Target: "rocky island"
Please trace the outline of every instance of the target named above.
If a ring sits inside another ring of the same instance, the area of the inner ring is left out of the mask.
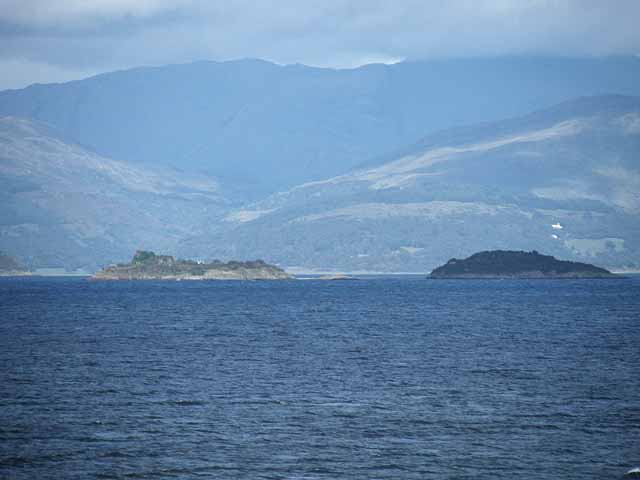
[[[242,262],[232,261],[225,263],[218,261],[207,263],[179,259],[166,255],[158,255],[150,251],[137,251],[130,263],[110,266],[98,272],[90,278],[94,280],[285,280],[291,278],[285,271],[276,266],[268,264],[261,260]]]
[[[23,267],[13,258],[8,255],[4,254],[0,251],[0,276],[27,276],[32,274]]]
[[[544,278],[613,278],[618,277],[605,269],[589,264],[577,262],[558,260],[552,256],[544,255],[536,252],[494,250],[476,253],[465,259],[451,259],[446,264],[435,269],[430,273],[430,278],[441,279],[501,278],[527,278],[531,279]]]

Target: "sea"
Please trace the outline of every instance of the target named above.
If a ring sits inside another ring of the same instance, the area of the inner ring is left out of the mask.
[[[640,463],[640,276],[609,280],[432,280],[417,276],[368,278],[355,281],[169,281],[93,282],[83,278],[0,278],[0,478],[5,479],[478,479],[618,479]]]

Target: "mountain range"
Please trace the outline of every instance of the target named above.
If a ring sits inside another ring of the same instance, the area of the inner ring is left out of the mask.
[[[425,272],[449,259],[491,249],[539,250],[555,256],[620,269],[640,269],[640,96],[640,60],[634,57],[580,59],[487,59],[372,65],[350,70],[320,69],[298,65],[280,66],[261,61],[211,62],[114,72],[75,82],[0,92],[0,191],[0,247],[30,268],[60,266],[93,270],[113,262],[127,260],[139,248],[198,259],[264,259],[295,270]]]
[[[192,238],[183,242],[187,251],[197,252],[214,238],[215,254],[224,257],[245,256],[251,252],[291,267],[360,271],[426,271],[450,258],[490,249],[540,250],[564,258],[590,261],[620,269],[640,267],[640,97],[599,96],[582,98],[515,119],[448,130],[427,136],[417,143],[384,159],[332,178],[306,183],[231,212],[202,238]]]
[[[0,92],[0,116],[14,116],[33,119],[56,128],[58,132],[106,158],[204,172],[235,185],[246,184],[245,190],[256,197],[306,182],[338,175],[374,157],[407,146],[428,133],[460,125],[467,125],[519,116],[576,97],[611,93],[640,96],[640,57],[625,57],[581,58],[506,57],[405,62],[391,65],[375,64],[352,69],[330,69],[296,65],[282,66],[259,60],[196,63],[131,69],[61,84],[33,85],[25,89]]]

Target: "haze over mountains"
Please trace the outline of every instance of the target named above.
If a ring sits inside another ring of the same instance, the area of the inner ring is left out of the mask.
[[[59,85],[39,85],[0,93],[0,152],[0,247],[30,267],[55,266],[91,269],[128,258],[138,248],[205,259],[261,259],[303,269],[362,271],[426,271],[454,256],[464,256],[482,249],[536,249],[559,257],[597,263],[610,268],[640,268],[640,59],[633,57],[579,59],[520,58],[434,61],[368,66],[350,70],[319,69],[297,65],[284,67],[260,61],[208,62],[117,72]]]
[[[611,93],[640,96],[640,57],[586,58],[582,59],[525,57],[408,62],[391,65],[376,64],[348,70],[322,69],[300,65],[280,66],[260,60],[205,62],[121,71],[63,84],[35,85],[24,89],[0,92],[0,114],[30,118],[52,125],[65,136],[108,158],[203,171],[235,183],[248,182],[252,192],[266,193],[342,173],[372,158],[411,144],[427,133],[451,127],[514,117],[576,97]]]

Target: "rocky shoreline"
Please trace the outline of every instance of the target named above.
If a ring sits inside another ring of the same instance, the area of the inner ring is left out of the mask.
[[[201,263],[190,260],[176,260],[173,256],[157,255],[153,252],[139,251],[134,256],[131,263],[109,266],[90,277],[91,280],[172,280],[176,281],[217,280],[287,280],[293,278],[277,266],[268,264],[260,260],[245,262],[221,262]]]
[[[34,273],[28,271],[18,270],[2,270],[4,271],[0,271],[0,277],[13,277],[32,276],[33,274]]]

